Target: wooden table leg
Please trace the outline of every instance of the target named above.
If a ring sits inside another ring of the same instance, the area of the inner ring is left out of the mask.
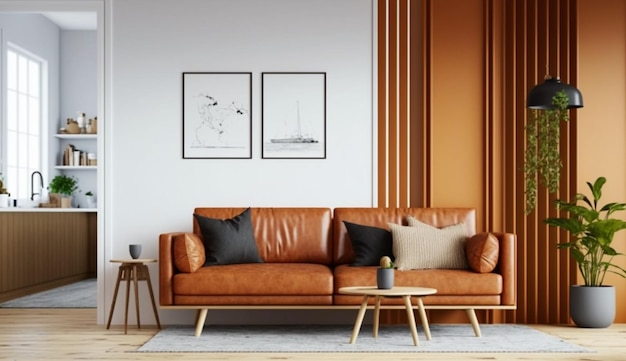
[[[118,272],[118,278],[117,276],[116,284],[112,301],[111,308],[110,310],[107,324],[106,329],[109,329],[111,323],[114,310],[118,293],[120,282],[122,278],[122,272],[123,272],[121,267],[119,267]]]
[[[426,313],[424,307],[423,302],[421,297],[417,297],[418,309],[418,310],[426,338],[427,340],[431,340],[431,335],[429,327],[429,325]]]
[[[138,268],[137,264],[133,264],[132,268],[132,272],[134,284],[135,304],[136,312],[137,328],[139,329],[141,328],[140,323],[140,308],[139,304],[138,285]]]
[[[414,315],[412,308],[411,300],[411,296],[407,295],[403,296],[402,296],[405,302],[406,310],[410,327],[414,343],[415,346],[419,346],[419,344]]]
[[[379,321],[380,309],[380,305],[382,297],[380,296],[376,296],[375,305],[374,315],[373,324],[373,337],[376,338],[378,337]]]
[[[143,271],[145,274],[150,296],[153,310],[157,324],[158,328],[161,329],[161,327],[158,312],[156,306],[154,295],[148,268],[144,265],[142,265]]]
[[[354,327],[352,335],[350,342],[350,344],[354,344],[355,343],[362,324],[367,307],[369,295],[364,295],[362,301],[361,307],[360,307]]]
[[[121,267],[124,267],[125,277],[127,281],[126,293],[125,302],[125,312],[124,329],[124,333],[127,334],[128,315],[129,297],[131,280],[131,276],[128,272],[132,272],[132,267],[123,264]]]

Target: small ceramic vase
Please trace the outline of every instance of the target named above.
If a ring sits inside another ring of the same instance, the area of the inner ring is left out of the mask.
[[[394,269],[392,268],[377,268],[377,287],[380,289],[390,289],[393,287],[394,281]]]
[[[139,244],[133,244],[129,245],[129,251],[131,258],[136,259],[137,259],[140,257],[142,250],[142,246]]]

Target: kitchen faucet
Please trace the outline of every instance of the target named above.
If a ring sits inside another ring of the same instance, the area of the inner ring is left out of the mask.
[[[31,196],[30,198],[33,202],[35,194],[36,195],[40,195],[41,197],[41,193],[39,193],[35,193],[34,190],[34,180],[36,173],[39,177],[40,183],[40,192],[41,192],[41,188],[42,190],[44,186],[43,178],[42,174],[38,171],[34,171],[31,175]]]

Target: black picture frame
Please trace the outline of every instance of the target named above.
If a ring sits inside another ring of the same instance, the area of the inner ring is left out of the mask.
[[[183,128],[182,151],[183,159],[252,159],[252,72],[182,72],[182,122]]]
[[[262,80],[262,143],[262,159],[326,159],[326,72],[262,72]]]

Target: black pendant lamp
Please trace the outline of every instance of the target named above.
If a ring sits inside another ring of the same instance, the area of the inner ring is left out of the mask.
[[[543,83],[537,85],[531,89],[527,99],[527,107],[531,109],[553,109],[554,107],[552,100],[558,91],[564,91],[568,97],[569,100],[567,109],[583,107],[583,101],[581,92],[575,87],[561,82],[558,77],[554,78],[548,75],[547,75]]]

